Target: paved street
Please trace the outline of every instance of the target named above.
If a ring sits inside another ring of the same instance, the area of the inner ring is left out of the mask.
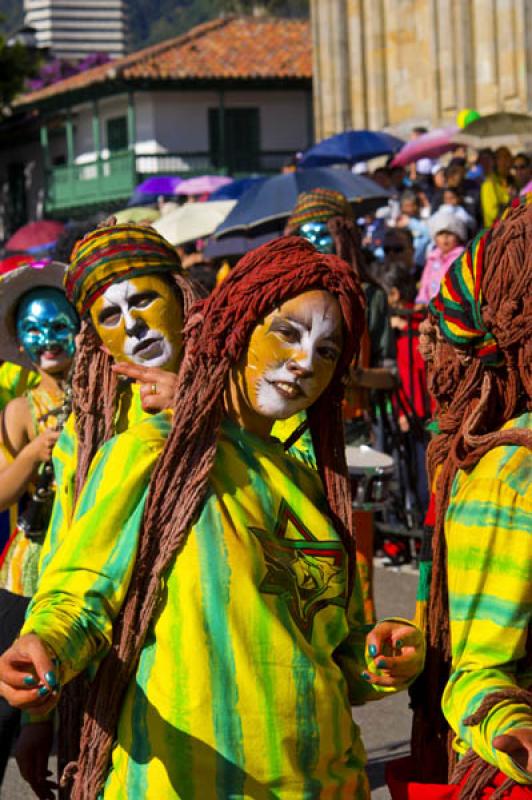
[[[408,709],[408,698],[405,694],[392,698],[386,698],[381,701],[357,708],[354,713],[357,722],[361,728],[369,759],[368,769],[372,786],[372,800],[389,800],[389,794],[386,788],[384,778],[384,763],[391,758],[407,753],[410,730],[410,713]],[[399,572],[380,567],[375,569],[377,614],[381,617],[388,615],[411,616],[413,612],[417,578],[417,574],[404,568]],[[5,782],[0,794],[1,800],[33,800],[34,796],[19,776],[16,765],[12,759],[9,766]]]

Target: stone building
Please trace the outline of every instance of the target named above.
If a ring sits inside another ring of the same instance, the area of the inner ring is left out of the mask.
[[[484,114],[500,111],[532,112],[532,0],[311,0],[311,9],[314,50],[314,103],[317,140],[349,128],[393,129],[405,133],[415,124],[435,125],[454,121],[459,110],[469,106]]]

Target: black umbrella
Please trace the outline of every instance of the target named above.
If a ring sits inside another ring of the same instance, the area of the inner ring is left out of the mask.
[[[295,205],[300,193],[318,188],[332,189],[340,192],[354,205],[356,214],[366,213],[386,204],[389,194],[371,179],[356,175],[344,168],[325,168],[306,169],[277,175],[257,185],[253,186],[244,193],[228,216],[213,234],[216,239],[230,233],[242,233],[268,222],[287,219]]]
[[[238,234],[228,234],[216,239],[212,236],[209,239],[206,246],[203,251],[203,255],[208,259],[236,257],[242,255],[249,251],[283,235],[283,230],[274,230],[264,233],[261,229],[257,229],[258,233],[255,230],[247,235],[242,233]]]

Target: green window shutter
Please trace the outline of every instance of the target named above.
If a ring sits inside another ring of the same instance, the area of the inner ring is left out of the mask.
[[[128,146],[127,119],[126,116],[125,116],[108,119],[106,124],[107,130],[107,148],[112,152],[126,150]]]
[[[260,117],[258,108],[225,108],[224,113],[224,164],[222,161],[220,152],[219,129],[219,108],[208,108],[208,117],[209,147],[211,162],[217,168],[226,167],[229,173],[258,171],[260,167]]]

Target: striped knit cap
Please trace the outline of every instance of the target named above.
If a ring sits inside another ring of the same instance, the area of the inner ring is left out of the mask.
[[[470,353],[485,363],[496,366],[502,364],[502,356],[494,336],[486,327],[481,314],[482,299],[482,285],[485,253],[493,228],[481,232],[473,239],[460,257],[456,259],[442,281],[439,292],[428,305],[430,310],[438,320],[439,328],[446,339],[453,345],[459,348],[467,348]]]
[[[288,221],[287,226],[292,229],[298,228],[309,222],[325,222],[331,218],[340,216],[350,219],[354,219],[353,211],[346,197],[340,192],[324,188],[318,188],[300,194],[295,207]]]
[[[75,307],[80,317],[85,316],[94,302],[111,284],[148,274],[167,272],[181,272],[181,267],[179,257],[174,247],[152,228],[138,225],[123,224],[98,228],[88,234],[76,244],[72,254],[71,261],[65,275],[65,289],[67,297]]]

